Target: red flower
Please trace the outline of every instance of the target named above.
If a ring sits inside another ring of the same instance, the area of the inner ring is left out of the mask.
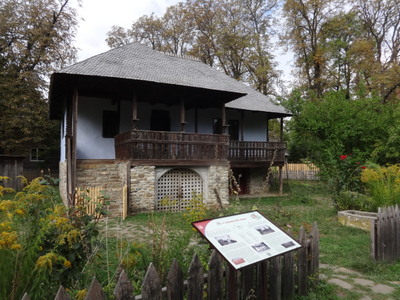
[[[362,169],[366,169],[368,167],[364,166],[359,167]]]
[[[354,163],[358,165],[361,163],[359,162]]]
[[[345,160],[347,157],[347,155],[341,155],[340,158],[340,160]]]

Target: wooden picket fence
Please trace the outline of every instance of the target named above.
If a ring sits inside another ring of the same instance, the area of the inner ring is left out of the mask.
[[[302,226],[299,233],[299,243],[303,246],[295,251],[289,252],[260,263],[237,270],[227,265],[216,251],[213,251],[208,263],[208,270],[206,274],[199,259],[195,254],[188,270],[188,275],[186,280],[178,264],[174,259],[168,274],[165,287],[163,287],[160,277],[152,263],[148,267],[142,286],[141,295],[134,296],[132,284],[124,270],[121,272],[114,291],[114,299],[119,300],[160,300],[164,299],[173,300],[201,300],[206,299],[210,300],[265,299],[275,300],[280,299],[289,300],[294,299],[295,295],[307,296],[310,283],[318,284],[319,253],[319,230],[315,223],[310,233],[306,234]],[[94,277],[84,300],[105,300],[106,296],[100,283]],[[71,299],[61,285],[54,300],[66,300]],[[25,294],[22,300],[30,300],[29,296]]]
[[[76,188],[75,199],[75,203],[79,204],[84,206],[86,210],[86,213],[90,215],[95,215],[96,213],[96,209],[99,205],[104,204],[104,197],[102,193],[103,189],[102,187],[98,186],[94,187],[78,187]],[[97,217],[102,217],[99,213]]]
[[[371,254],[374,259],[380,261],[392,262],[400,258],[400,212],[399,207],[398,205],[392,206],[378,209],[377,218],[371,229]]]
[[[319,168],[312,164],[300,163],[287,163],[282,169],[282,175],[283,179],[298,180],[317,180],[319,179],[318,175],[319,171]],[[273,167],[271,172],[277,176],[278,176],[278,171],[279,173],[278,167]]]

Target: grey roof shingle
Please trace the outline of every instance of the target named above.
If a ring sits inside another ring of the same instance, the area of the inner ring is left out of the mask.
[[[287,111],[284,107],[274,104],[270,97],[265,95],[242,83],[239,84],[244,85],[244,90],[246,91],[247,95],[241,97],[226,104],[227,108],[239,109],[253,111],[265,112],[272,113],[276,115],[281,115],[282,117],[287,116],[292,116],[291,112]]]
[[[168,55],[158,51],[153,50],[144,45],[137,43],[133,43],[120,47],[92,57],[64,69],[56,73],[92,76],[96,76],[148,81],[151,82],[169,84],[223,91],[227,91],[239,93],[243,92],[236,80],[209,66],[199,61]]]
[[[127,45],[102,53],[65,68],[54,74],[61,74],[91,76],[132,80],[145,81],[170,85],[174,85],[206,89],[241,94],[246,95],[226,104],[227,108],[241,109],[253,111],[270,112],[279,115],[292,115],[282,107],[273,104],[268,97],[258,92],[250,87],[203,63],[197,60],[173,56],[157,51],[151,49],[144,45],[137,43],[132,43]]]

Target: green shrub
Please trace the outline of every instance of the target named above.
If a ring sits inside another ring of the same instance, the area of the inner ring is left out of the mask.
[[[393,205],[400,204],[400,163],[395,165],[391,165],[386,167],[382,167],[377,165],[370,165],[362,171],[361,177],[361,181],[365,183],[368,194],[371,196],[372,201],[372,205],[371,209],[375,211],[380,207],[384,207]]]
[[[363,194],[357,192],[347,191],[343,191],[334,197],[334,202],[336,205],[338,210],[353,210],[370,211],[372,206],[372,202],[371,198]]]
[[[0,299],[21,299],[26,291],[32,299],[53,299],[60,284],[69,289],[81,278],[81,271],[92,252],[93,241],[98,233],[95,226],[94,217],[86,214],[84,208],[77,206],[69,210],[61,203],[58,192],[41,178],[36,178],[31,182],[20,192],[16,193],[12,200],[0,199],[0,265]]]

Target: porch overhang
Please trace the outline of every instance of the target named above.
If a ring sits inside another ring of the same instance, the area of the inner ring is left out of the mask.
[[[189,109],[193,107],[202,108],[220,107],[224,104],[243,96],[247,94],[236,92],[202,88],[147,81],[97,76],[91,76],[60,73],[54,73],[51,78],[49,95],[50,119],[60,119],[66,99],[70,98],[74,90],[78,90],[80,96],[88,96],[101,98],[120,99],[132,99],[133,95],[137,96],[139,102],[142,101],[153,103],[164,103],[168,105],[179,105],[183,99],[185,102],[185,107]]]

